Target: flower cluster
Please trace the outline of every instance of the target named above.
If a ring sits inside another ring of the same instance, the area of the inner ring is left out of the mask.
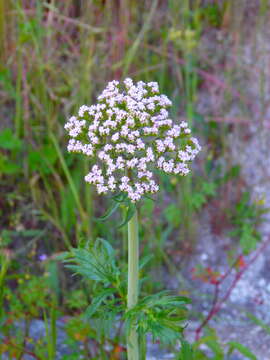
[[[78,116],[72,116],[65,125],[70,137],[68,145],[68,152],[82,153],[96,160],[91,170],[85,177],[86,182],[96,185],[98,194],[117,191],[125,192],[130,200],[136,203],[144,194],[155,193],[160,189],[155,180],[153,171],[157,169],[169,174],[185,175],[189,173],[188,163],[193,160],[200,150],[200,146],[196,138],[191,136],[191,132],[186,122],[175,124],[170,118],[167,110],[171,105],[171,101],[164,95],[160,94],[158,84],[154,82],[145,83],[141,81],[134,83],[128,77],[122,84],[117,81],[111,81],[98,98],[98,104],[89,106],[84,105],[80,107]]]

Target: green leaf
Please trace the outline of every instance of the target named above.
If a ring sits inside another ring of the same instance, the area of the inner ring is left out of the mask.
[[[70,258],[66,259],[64,263],[68,263],[67,268],[74,270],[76,274],[79,274],[89,279],[106,284],[115,282],[119,274],[119,270],[115,263],[115,256],[114,251],[110,244],[103,239],[98,238],[94,244],[89,248],[87,248],[88,244],[85,245],[85,248],[72,249],[70,253]],[[70,266],[69,263],[73,263]]]
[[[16,97],[16,92],[14,88],[14,86],[12,82],[12,74],[11,69],[5,68],[7,67],[0,66],[0,82],[2,85],[6,93],[7,92],[14,100]]]
[[[69,293],[68,297],[65,301],[69,308],[74,310],[75,309],[81,311],[81,309],[86,307],[88,304],[88,303],[85,291],[81,289],[76,289],[78,290],[73,290],[69,291]]]
[[[251,360],[257,360],[257,358],[248,348],[241,344],[237,342],[232,341],[227,343],[227,345],[230,347],[228,351],[228,355],[232,354],[233,351],[236,350],[246,357]]]
[[[187,310],[185,306],[190,300],[185,297],[169,295],[169,291],[163,291],[153,295],[147,296],[139,301],[137,305],[125,313],[125,326],[127,333],[134,325],[137,327],[138,331],[141,336],[151,332],[154,340],[159,339],[164,343],[171,343],[178,339],[181,339],[181,333],[184,331],[183,322],[186,318]]]
[[[157,202],[156,201],[156,200],[147,194],[144,194],[144,197],[149,200],[153,203]]]
[[[95,221],[100,222],[106,221],[119,207],[121,203],[122,202],[116,202],[116,199],[111,205],[107,211],[106,211],[104,215],[98,218],[95,218]]]
[[[232,166],[226,174],[224,178],[225,181],[227,181],[233,178],[237,178],[239,176],[241,168],[240,165],[234,165],[236,166]]]
[[[122,192],[121,192],[117,194],[112,197],[113,200],[117,202],[123,203],[127,198],[127,194]]]
[[[0,153],[0,173],[10,175],[17,174],[21,173],[22,169],[22,167],[17,164],[16,163],[9,160],[5,155]]]
[[[100,305],[108,296],[112,295],[115,291],[114,289],[110,288],[101,292],[98,296],[94,297],[93,301],[92,301],[91,305],[88,306],[85,312],[86,315],[89,319],[95,313]]]
[[[187,341],[183,340],[181,342],[181,350],[177,359],[178,360],[195,360],[194,357],[194,352],[192,346]]]
[[[106,248],[106,252],[109,257],[113,260],[115,257],[115,251],[109,242],[104,239],[100,238],[98,240],[103,246],[105,250]]]
[[[140,260],[139,269],[141,270],[147,263],[153,259],[154,255],[153,254],[149,254],[145,256]]]
[[[196,348],[200,348],[198,347],[202,344],[208,345],[206,346],[210,349],[211,349],[214,354],[215,355],[214,360],[223,360],[224,358],[224,353],[222,345],[219,343],[219,339],[216,334],[216,331],[213,329],[208,329],[208,335],[204,336],[198,341],[194,344]]]
[[[34,229],[24,229],[26,230],[14,231],[14,235],[15,234],[26,237],[38,237],[45,233],[45,231],[44,230]]]
[[[49,261],[46,267],[47,272],[49,275],[47,278],[47,282],[50,288],[57,297],[58,299],[60,295],[59,277],[58,268],[56,261]]]
[[[247,313],[247,315],[249,318],[251,320],[256,324],[260,326],[263,329],[269,334],[270,334],[270,326],[266,324],[261,320],[254,315],[250,313]]]
[[[254,226],[251,224],[247,223],[243,225],[240,240],[240,246],[241,246],[244,253],[245,254],[249,254],[251,251],[256,249],[256,246],[259,239],[255,236],[254,230]]]
[[[69,232],[76,222],[76,217],[72,214],[72,210],[70,209],[74,209],[76,206],[75,200],[71,190],[70,186],[68,186],[61,189],[60,193],[60,197],[61,201],[60,202],[60,206],[61,222],[64,228]]]
[[[53,146],[49,144],[43,146],[39,149],[30,151],[28,155],[28,161],[29,167],[31,171],[36,171],[46,175],[46,174],[50,174],[52,172],[52,168],[55,163],[57,159],[57,154]]]
[[[198,210],[205,204],[207,200],[205,195],[202,193],[198,193],[200,192],[192,194],[191,199],[192,206],[197,210]]]
[[[9,245],[12,241],[13,240],[11,236],[12,234],[7,230],[5,229],[1,232],[0,237],[0,245],[4,247]]]
[[[151,215],[153,212],[155,205],[154,201],[149,199],[144,199],[143,203],[140,209],[141,216],[145,219],[146,218],[151,219]]]
[[[212,182],[204,182],[202,185],[202,192],[207,196],[215,196],[216,194],[216,190],[217,186],[216,183]]]
[[[206,344],[207,344],[210,349],[212,350],[215,355],[215,360],[223,360],[224,358],[224,353],[222,347],[215,338],[211,338],[213,339],[209,339]]]
[[[135,212],[136,208],[135,204],[131,202],[129,202],[128,209],[126,213],[125,219],[124,219],[122,223],[119,223],[121,224],[117,226],[118,229],[124,226],[130,221],[133,216]]]
[[[175,227],[177,227],[180,225],[181,221],[180,211],[178,207],[174,204],[171,204],[167,206],[164,211],[164,215],[168,223]]]
[[[55,256],[54,257],[55,260],[62,261],[66,260],[72,256],[71,253],[66,251],[67,252],[62,252]]]
[[[8,150],[17,150],[21,149],[22,145],[22,144],[21,140],[16,137],[11,129],[12,128],[6,128],[0,132],[0,148]]]

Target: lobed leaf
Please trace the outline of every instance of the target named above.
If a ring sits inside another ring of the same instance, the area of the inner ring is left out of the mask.
[[[95,313],[101,304],[108,296],[113,295],[113,293],[116,291],[112,288],[108,288],[110,289],[106,289],[99,294],[98,296],[94,297],[93,301],[92,301],[91,305],[88,306],[85,312],[86,316],[89,318]]]

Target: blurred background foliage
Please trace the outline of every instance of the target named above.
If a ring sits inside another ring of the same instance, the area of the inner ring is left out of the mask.
[[[109,207],[110,200],[98,197],[92,187],[84,183],[83,179],[90,166],[89,159],[66,152],[67,139],[63,127],[67,118],[76,113],[80,105],[93,103],[107,81],[128,76],[136,80],[158,81],[161,91],[173,101],[172,116],[176,119],[187,119],[196,135],[200,138],[204,150],[194,168],[193,174],[184,179],[161,177],[162,189],[156,201],[146,200],[140,205],[140,234],[142,255],[154,255],[151,265],[159,272],[162,268],[182,280],[179,270],[192,255],[198,235],[198,227],[201,211],[210,204],[214,210],[211,229],[218,234],[228,225],[236,239],[235,246],[241,246],[245,254],[255,249],[260,237],[256,229],[262,215],[260,205],[251,202],[240,174],[240,167],[229,160],[227,136],[237,124],[220,120],[210,102],[206,105],[214,116],[206,118],[198,109],[197,105],[202,88],[210,92],[213,86],[222,89],[222,96],[228,99],[236,98],[244,108],[243,90],[234,88],[234,72],[225,65],[219,69],[221,76],[216,78],[215,48],[210,55],[203,52],[202,41],[203,36],[219,33],[237,48],[245,34],[242,28],[247,16],[255,29],[261,26],[268,11],[268,1],[154,0],[150,1],[122,0],[47,0],[0,0],[0,115],[0,229],[1,245],[0,303],[2,322],[11,319],[5,331],[10,335],[9,325],[21,316],[27,323],[32,318],[55,319],[61,314],[78,315],[91,299],[91,285],[76,282],[54,261],[57,254],[79,244],[82,238],[94,241],[98,236],[107,239],[115,249],[120,260],[125,263],[127,246],[125,229],[117,230],[114,225],[124,214],[124,208],[114,219],[101,223],[94,220]],[[95,344],[93,330],[81,323],[69,323],[68,331],[72,334],[71,339],[83,341],[89,331]],[[25,342],[25,335],[18,334],[13,347],[16,358],[21,358]],[[157,279],[147,281],[147,290],[164,287]],[[47,354],[54,359],[55,338],[48,342]],[[24,296],[29,290],[33,293],[29,298]]]

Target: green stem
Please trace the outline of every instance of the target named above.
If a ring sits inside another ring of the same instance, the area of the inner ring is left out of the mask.
[[[2,321],[2,319],[4,312],[3,305],[4,301],[5,283],[5,278],[8,270],[9,260],[9,259],[4,256],[6,255],[1,255],[3,256],[0,256],[1,263],[0,274],[0,321]]]
[[[134,215],[128,223],[128,288],[127,305],[128,309],[132,308],[137,304],[138,298],[138,292],[139,288],[138,284],[139,280],[139,250],[138,227],[138,218],[137,211],[136,209]],[[127,337],[127,348],[128,360],[139,360],[139,356],[138,335],[136,329],[133,327]]]

